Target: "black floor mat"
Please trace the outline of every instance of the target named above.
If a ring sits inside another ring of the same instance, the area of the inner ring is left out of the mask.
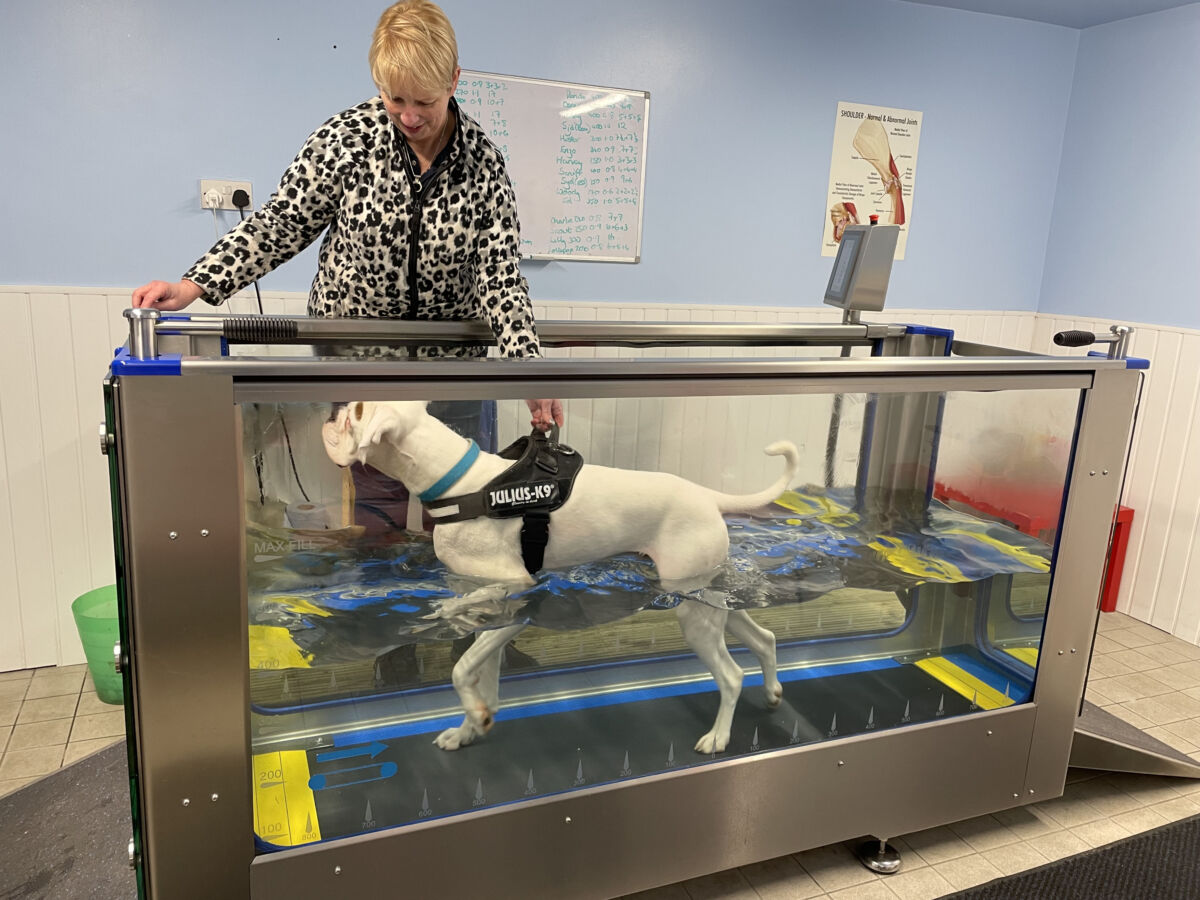
[[[1200,815],[1144,833],[1034,869],[1023,872],[951,895],[956,900],[1012,900],[1016,898],[1053,898],[1057,900],[1195,900],[1200,894]]]
[[[127,844],[132,834],[126,744],[122,742],[71,765],[0,800],[0,899],[5,900],[74,900],[80,898],[119,900],[137,897],[135,874],[128,864]]]

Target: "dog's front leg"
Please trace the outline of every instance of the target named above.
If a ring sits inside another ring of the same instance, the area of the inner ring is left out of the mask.
[[[527,626],[523,622],[479,633],[475,641],[454,666],[452,680],[465,713],[464,720],[459,726],[447,729],[435,738],[435,743],[444,750],[455,750],[470,743],[487,732],[494,723],[495,706],[498,702],[498,685],[499,655],[505,645]]]

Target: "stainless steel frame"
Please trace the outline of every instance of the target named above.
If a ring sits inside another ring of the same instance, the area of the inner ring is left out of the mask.
[[[385,363],[346,360],[184,359],[181,376],[124,376],[114,379],[114,432],[125,559],[127,691],[132,703],[141,860],[148,896],[167,898],[322,898],[370,891],[391,896],[610,897],[864,834],[885,838],[1060,795],[1085,679],[1105,553],[1141,376],[1122,362],[1093,358],[971,358],[967,359],[689,360]],[[1081,388],[1084,401],[1033,701],[1015,707],[702,766],[256,857],[252,832],[244,543],[237,401],[377,397],[651,396],[799,392],[997,390],[1016,388]]]
[[[126,646],[124,671],[137,767],[131,774],[137,799],[140,859],[149,897],[234,897],[245,894],[245,870],[254,854],[250,812],[248,645],[245,592],[240,437],[230,379],[215,377],[183,378],[149,377],[119,379],[114,385],[115,443],[123,527]],[[200,852],[202,877],[183,862]]]

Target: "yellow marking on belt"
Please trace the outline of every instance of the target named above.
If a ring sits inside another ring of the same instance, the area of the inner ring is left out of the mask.
[[[1039,654],[1039,648],[1035,647],[1017,647],[1013,648],[1006,648],[1005,651],[1019,660],[1027,664],[1031,667],[1036,668]]]
[[[1012,705],[1015,701],[943,657],[929,657],[916,662],[917,666],[960,695],[972,701],[981,709],[994,709]]]
[[[320,840],[321,836],[313,791],[308,787],[310,774],[306,752],[297,750],[265,753],[253,755],[253,804],[255,833],[263,840],[278,846],[298,846]]]
[[[817,520],[825,524],[844,527],[856,524],[860,518],[851,508],[837,502],[826,496],[817,496],[789,490],[776,499],[775,503],[786,508],[807,516],[816,516]],[[800,520],[788,520],[786,524],[803,524]]]
[[[313,655],[302,650],[295,643],[288,629],[282,626],[249,625],[249,662],[251,670],[279,670],[291,668],[312,668]]]
[[[941,534],[954,534],[968,537],[990,546],[1017,560],[1036,572],[1045,573],[1050,571],[1049,560],[1042,556],[1026,548],[1013,545],[986,534],[962,529],[945,529]]]
[[[920,554],[905,546],[903,542],[897,538],[879,534],[868,546],[880,553],[895,568],[915,576],[947,582],[961,582],[969,580],[959,568],[946,561]]]

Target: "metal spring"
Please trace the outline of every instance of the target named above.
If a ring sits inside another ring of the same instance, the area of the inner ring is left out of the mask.
[[[223,336],[230,340],[251,343],[270,343],[276,341],[292,340],[298,337],[298,323],[293,320],[268,318],[252,316],[232,317],[223,321]]]

